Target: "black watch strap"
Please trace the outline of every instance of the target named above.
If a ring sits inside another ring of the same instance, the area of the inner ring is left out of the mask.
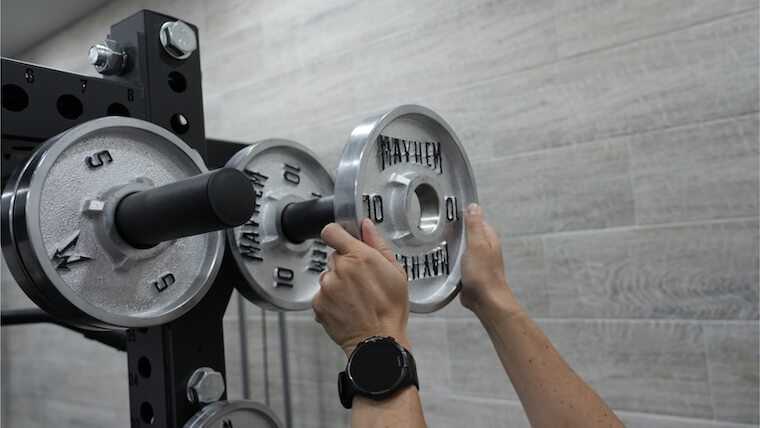
[[[354,387],[345,370],[338,374],[338,389],[340,401],[344,408],[351,409],[354,397],[356,396],[358,392]],[[416,363],[411,353],[407,349],[403,348],[408,358],[408,364],[406,374],[403,380],[390,395],[388,395],[381,397],[369,397],[375,399],[384,399],[391,395],[396,391],[406,386],[413,385],[419,390],[419,382],[417,372]]]
[[[351,409],[352,405],[353,399],[356,394],[355,390],[351,384],[345,371],[339,372],[338,381],[338,386],[339,398],[341,403],[343,407],[347,409]]]

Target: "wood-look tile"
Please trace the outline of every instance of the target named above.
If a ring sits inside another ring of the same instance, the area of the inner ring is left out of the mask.
[[[706,319],[758,319],[758,223],[754,221],[727,221],[727,222],[628,229],[599,232],[546,236],[544,240],[547,267],[547,277],[552,317],[671,318]]]
[[[516,428],[520,427],[529,428],[530,426],[523,410],[519,402],[493,399],[483,399],[457,395],[429,393],[423,389],[420,393],[426,422],[429,427],[442,428],[459,428],[468,426],[482,428]]]
[[[758,214],[758,196],[760,189],[758,182],[759,161],[758,130],[758,115],[751,115],[668,130],[634,135],[627,138],[631,153],[631,169],[636,207],[637,224],[662,223],[691,220],[754,216]]]
[[[126,354],[85,338],[81,334],[51,324],[36,324],[19,326],[3,327],[1,342],[2,352],[2,390],[10,396],[24,396],[33,401],[43,401],[47,400],[70,403],[74,405],[97,405],[98,408],[124,412],[126,417],[129,410]]]
[[[720,420],[755,424],[759,423],[758,410],[759,397],[758,388],[760,367],[759,342],[760,330],[757,322],[743,323],[709,324],[705,326],[707,349],[715,409],[715,418]]]
[[[611,0],[557,0],[556,5],[558,48],[560,56],[570,56],[634,41],[681,29],[746,10],[757,9],[758,3],[752,0],[742,0],[715,2],[696,2],[688,0],[648,0],[633,2],[623,2]]]
[[[448,348],[447,325],[444,319],[427,317],[413,314],[409,319],[407,328],[412,354],[415,358],[420,385],[426,391],[446,391],[450,390],[449,367],[449,356],[450,352]]]
[[[615,409],[632,411],[706,418],[712,417],[712,410],[702,330],[700,325],[692,323],[662,322],[588,321],[566,321],[540,320],[539,325],[571,367]],[[515,399],[516,395],[482,326],[475,320],[447,319],[451,362],[452,390],[457,394]]]
[[[124,409],[104,409],[95,402],[83,404],[24,396],[15,394],[7,394],[4,387],[2,401],[1,422],[3,427],[38,428],[92,428],[115,427],[127,427],[130,423],[128,406]]]
[[[515,235],[583,229],[591,229],[634,224],[633,194],[628,171],[628,152],[626,146],[618,142],[598,142],[500,159],[486,163],[476,163],[474,167],[481,203],[495,228],[503,235]]]
[[[227,90],[247,82],[263,80],[298,69],[325,58],[340,56],[342,62],[350,62],[354,56],[373,56],[372,43],[405,32],[415,32],[421,25],[426,27],[432,22],[444,22],[482,2],[437,2],[429,0],[410,3],[398,0],[379,3],[367,0],[355,1],[342,0],[326,2],[298,3],[283,3],[269,0],[252,3],[244,1],[226,1],[225,7],[208,7],[205,33],[208,47],[203,67],[207,88],[213,92]],[[255,67],[251,68],[251,60],[257,61]]]
[[[612,136],[634,133],[744,114],[758,111],[758,44],[759,24],[755,10],[639,41],[555,63],[556,71],[555,93],[559,101],[568,108],[568,120],[562,124],[561,139],[554,144],[569,144]]]
[[[562,59],[554,63],[480,82],[444,93],[429,93],[420,102],[440,111],[458,132],[473,160],[487,159],[682,125],[745,114],[758,111],[758,21],[753,11],[577,57]]]
[[[379,106],[404,104],[417,101],[420,97],[446,92],[481,81],[495,78],[513,72],[551,63],[556,59],[553,0],[527,1],[472,2],[472,7],[444,19],[435,19],[413,26],[414,30],[386,38],[366,47],[365,51],[378,52],[379,56],[354,54],[354,71],[359,82],[357,89],[357,103],[361,110],[375,109]]]
[[[613,409],[626,411],[705,418],[713,417],[708,378],[703,331],[699,324],[673,322],[579,321],[567,322],[546,320],[538,324],[568,363]]]

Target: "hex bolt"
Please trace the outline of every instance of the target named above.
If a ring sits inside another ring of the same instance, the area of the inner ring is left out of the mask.
[[[189,401],[197,406],[214,402],[221,398],[225,390],[225,386],[223,376],[218,372],[208,367],[202,367],[195,370],[190,377],[187,384],[187,396]]]
[[[167,21],[161,27],[159,33],[160,42],[164,48],[173,58],[183,60],[189,57],[197,48],[197,39],[195,33],[191,27],[182,21]]]
[[[127,60],[127,54],[119,42],[109,39],[107,39],[91,46],[88,55],[89,63],[93,65],[96,71],[104,75],[118,75],[124,70]]]

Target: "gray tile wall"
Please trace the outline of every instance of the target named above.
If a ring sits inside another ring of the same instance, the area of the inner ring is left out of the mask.
[[[615,408],[629,427],[745,427],[758,425],[758,172],[758,1],[649,0],[630,2],[607,0],[404,1],[334,0],[327,2],[131,0],[111,3],[23,55],[21,59],[93,75],[84,58],[90,43],[105,36],[110,24],[144,7],[173,14],[200,26],[208,135],[247,142],[276,136],[294,139],[312,147],[332,169],[351,130],[362,118],[400,103],[418,102],[439,111],[459,133],[472,160],[486,216],[501,232],[509,282],[520,300],[572,366]],[[124,356],[53,327],[3,328],[2,347],[2,424],[10,426],[128,426]],[[424,409],[430,427],[511,427],[529,424],[478,320],[456,301],[433,315],[412,317],[409,327],[413,350],[419,362]],[[349,417],[336,400],[335,375],[346,359],[307,312],[287,315],[295,427],[347,427]],[[270,405],[282,415],[283,407],[276,314],[267,313],[265,326],[259,308],[246,305],[251,395],[264,402],[268,383]],[[237,311],[233,300],[225,322],[230,397],[242,396]],[[2,307],[23,307],[30,304],[3,270]]]

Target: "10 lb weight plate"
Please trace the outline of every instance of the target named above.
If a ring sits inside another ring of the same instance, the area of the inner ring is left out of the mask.
[[[257,304],[271,309],[288,310],[301,310],[310,308],[312,298],[319,288],[318,277],[325,267],[331,249],[316,237],[295,243],[287,239],[281,220],[281,215],[285,207],[290,204],[314,199],[333,194],[334,180],[309,149],[295,142],[281,139],[273,139],[253,144],[237,153],[228,161],[227,166],[239,169],[248,176],[256,198],[254,214],[244,225],[227,231],[228,244],[240,276],[236,285],[241,294]],[[313,218],[304,218],[304,222],[319,221]]]
[[[80,326],[95,328],[124,328],[157,325],[173,320],[186,312],[205,295],[219,268],[224,247],[224,232],[216,232],[163,242],[148,248],[134,248],[121,239],[114,225],[116,207],[125,195],[172,183],[207,171],[200,156],[177,137],[159,126],[137,119],[110,117],[94,120],[75,127],[49,140],[38,148],[29,161],[7,185],[2,200],[3,250],[12,273],[27,294],[41,307]]]
[[[469,203],[477,202],[476,186],[469,161],[457,136],[448,124],[434,112],[421,106],[405,105],[378,116],[366,120],[354,129],[342,153],[337,171],[334,199],[336,220],[354,236],[360,237],[360,223],[363,218],[370,218],[396,254],[397,259],[406,272],[409,280],[410,308],[412,312],[432,312],[444,306],[458,293],[461,276],[460,260],[465,248],[465,231],[462,212]]]

